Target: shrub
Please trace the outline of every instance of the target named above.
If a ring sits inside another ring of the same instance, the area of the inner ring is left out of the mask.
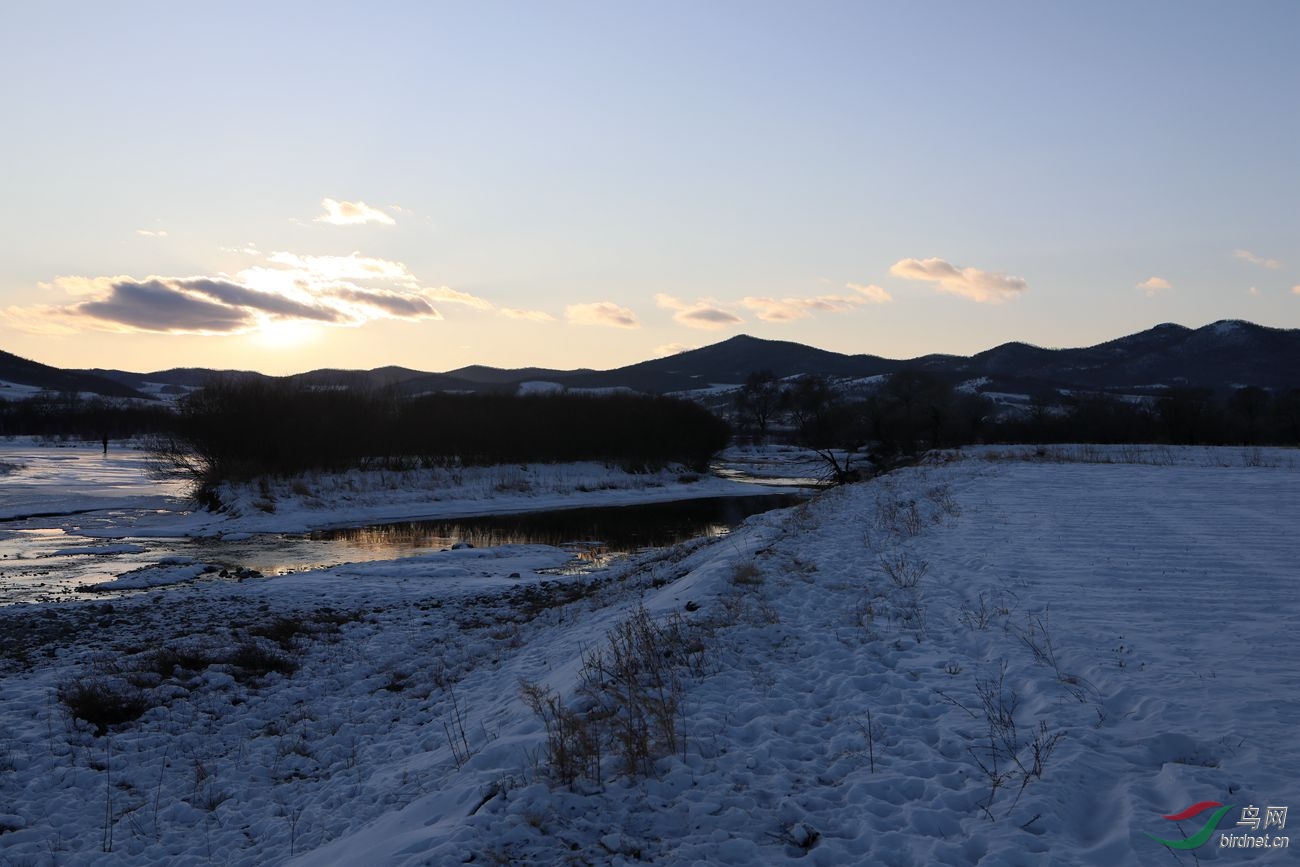
[[[288,655],[270,643],[251,638],[243,641],[235,647],[228,661],[238,669],[237,677],[248,679],[260,677],[273,673],[288,676],[297,670],[299,664]]]
[[[605,645],[585,654],[574,704],[567,704],[551,690],[537,683],[521,682],[521,695],[546,728],[546,761],[556,780],[567,785],[583,777],[599,785],[605,756],[617,757],[622,773],[650,776],[655,759],[684,750],[686,743],[683,717],[684,673],[702,673],[705,648],[697,628],[677,615],[659,624],[642,607],[609,631]]]
[[[136,720],[152,706],[144,690],[123,680],[106,677],[89,677],[66,682],[59,687],[57,697],[73,718],[81,720],[93,726],[97,735],[102,735],[111,727]]]
[[[733,566],[731,577],[731,584],[746,586],[761,585],[763,581],[757,565],[752,562],[738,562]]]

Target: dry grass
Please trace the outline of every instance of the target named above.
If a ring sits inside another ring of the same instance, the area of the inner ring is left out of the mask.
[[[608,632],[605,645],[585,653],[574,700],[568,703],[550,689],[537,683],[520,682],[522,698],[542,721],[546,731],[545,762],[556,781],[568,785],[582,778],[600,785],[607,757],[617,761],[617,771],[631,776],[652,774],[655,759],[685,750],[686,738],[683,700],[685,675],[704,672],[705,645],[700,629],[677,615],[658,623],[644,608],[640,608]]]

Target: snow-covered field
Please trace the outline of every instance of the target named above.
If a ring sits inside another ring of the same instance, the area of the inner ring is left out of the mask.
[[[1230,805],[1221,832],[1239,834],[1243,807],[1288,806],[1300,792],[1294,721],[1300,717],[1300,591],[1294,528],[1300,524],[1295,452],[1266,450],[987,449],[824,493],[807,505],[754,517],[729,536],[697,541],[580,575],[557,574],[568,555],[543,545],[448,551],[270,579],[204,580],[120,600],[0,608],[0,864],[777,864],[1046,864],[1275,863],[1292,853],[1222,847],[1218,833],[1198,849],[1172,850],[1152,839],[1193,836],[1209,814],[1175,822],[1162,818],[1204,800]],[[521,680],[562,695],[578,718],[593,705],[592,684],[578,697],[584,662],[642,607],[655,618],[682,617],[661,650],[681,687],[675,753],[657,756],[648,778],[620,773],[616,748],[607,744],[601,779],[559,785],[547,768],[544,722],[521,699]],[[100,701],[141,715],[102,731],[69,717],[65,704]]]

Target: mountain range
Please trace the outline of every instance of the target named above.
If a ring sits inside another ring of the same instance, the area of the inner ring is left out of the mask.
[[[866,354],[847,355],[790,342],[741,335],[709,346],[609,370],[502,369],[477,365],[440,373],[391,366],[368,370],[314,370],[284,378],[317,387],[391,387],[406,395],[438,391],[516,391],[521,389],[625,389],[649,393],[678,393],[741,384],[754,371],[770,371],[778,378],[806,374],[862,380],[907,369],[924,370],[979,392],[1033,396],[1080,390],[1151,396],[1176,387],[1199,387],[1225,392],[1248,384],[1277,390],[1300,387],[1300,329],[1279,329],[1237,320],[1225,320],[1194,329],[1169,323],[1090,347],[1051,349],[1013,341],[971,356],[933,354],[903,361]],[[0,399],[28,395],[34,390],[77,391],[117,398],[159,399],[186,393],[215,376],[266,376],[258,373],[185,368],[139,373],[110,369],[62,370],[0,351]]]

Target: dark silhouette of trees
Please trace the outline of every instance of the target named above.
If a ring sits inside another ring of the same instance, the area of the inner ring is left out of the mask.
[[[633,395],[590,396],[558,395],[536,396],[437,394],[402,400],[390,392],[306,388],[275,380],[239,379],[215,382],[181,401],[173,436],[158,439],[154,452],[162,468],[193,478],[199,497],[215,505],[215,488],[223,481],[290,475],[309,470],[340,470],[356,467],[405,468],[414,465],[460,465],[594,460],[617,464],[633,471],[647,471],[678,463],[702,470],[731,437],[728,424],[694,403],[670,398]]]
[[[851,467],[852,455],[846,450],[856,448],[861,442],[864,430],[864,418],[859,405],[850,401],[824,377],[816,375],[802,376],[781,393],[779,407],[793,431],[796,443],[816,452],[826,464],[833,483],[843,483],[857,479],[860,474]]]
[[[742,387],[736,394],[734,405],[742,427],[761,439],[768,435],[770,424],[780,407],[781,389],[776,377],[770,369],[751,373]]]
[[[1174,444],[1195,444],[1219,442],[1223,440],[1218,408],[1214,405],[1212,392],[1207,389],[1178,388],[1169,390],[1157,403],[1157,412],[1164,424],[1167,441]]]
[[[948,381],[924,371],[904,370],[892,375],[880,389],[866,401],[865,409],[878,454],[885,458],[901,455],[913,455],[926,449],[977,442],[993,410],[987,399],[974,394],[958,394]]]
[[[1272,411],[1270,415],[1270,442],[1300,445],[1300,387],[1280,393],[1274,398]]]
[[[100,441],[105,434],[114,440],[168,430],[174,422],[174,415],[167,406],[159,403],[149,404],[133,400],[83,396],[75,392],[44,391],[22,400],[10,401],[0,400],[0,436],[20,435],[70,438]]]
[[[1272,405],[1272,397],[1269,392],[1256,386],[1246,386],[1237,390],[1228,398],[1226,407],[1230,438],[1245,444],[1256,444],[1264,441],[1268,436],[1267,428]]]

